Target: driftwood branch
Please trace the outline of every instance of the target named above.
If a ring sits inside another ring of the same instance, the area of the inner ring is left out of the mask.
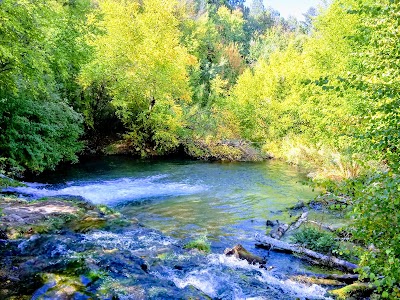
[[[335,280],[343,283],[350,284],[354,283],[354,282],[358,281],[360,275],[356,274],[319,274],[311,273],[305,272],[307,273],[302,273],[294,276],[300,276],[314,279],[320,279]]]
[[[322,254],[300,246],[294,244],[290,244],[270,237],[264,236],[256,235],[256,239],[258,242],[255,246],[265,249],[300,255],[301,257],[309,260],[311,259],[314,263],[326,266],[337,268],[346,271],[353,272],[358,266],[352,263],[339,259],[335,257]]]
[[[322,229],[333,232],[337,231],[336,230],[333,226],[322,224],[324,223],[317,222],[312,220],[308,220],[305,222],[316,225],[317,226]]]
[[[307,221],[308,213],[309,212],[303,212],[299,218],[298,218],[296,222],[291,224],[288,230],[287,230],[288,232],[294,230],[298,228],[302,225],[302,223]]]
[[[296,229],[300,227],[302,223],[306,221],[307,220],[308,212],[305,212],[300,215],[297,220],[290,225],[283,223],[279,223],[277,220],[277,227],[273,228],[270,233],[270,237],[274,238],[279,240],[285,233]],[[267,220],[267,224],[274,225],[274,222],[268,221]]]

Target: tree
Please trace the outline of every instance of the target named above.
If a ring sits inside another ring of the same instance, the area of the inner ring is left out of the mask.
[[[78,38],[75,30],[85,30],[85,22],[84,13],[89,9],[88,1],[75,1],[76,9],[68,5],[64,6],[57,1],[49,1],[45,4],[37,1],[7,1],[0,2],[0,34],[2,38],[0,44],[0,152],[2,160],[6,162],[4,167],[13,173],[28,169],[37,173],[47,168],[53,168],[61,161],[77,160],[76,153],[82,148],[82,144],[77,140],[82,132],[82,117],[70,107],[69,96],[75,93],[77,86],[73,81],[81,63],[80,56],[85,50],[86,44]],[[72,51],[58,51],[54,45],[59,43]],[[75,19],[73,14],[82,11],[82,15]],[[66,18],[70,21],[63,23]]]
[[[310,7],[307,11],[307,12],[303,14],[304,17],[304,21],[302,23],[303,27],[304,25],[305,32],[310,33],[313,27],[313,21],[318,14],[318,12],[316,8],[314,7]]]
[[[99,19],[97,25],[103,33],[94,37],[91,43],[95,49],[95,59],[83,69],[80,82],[86,87],[96,84],[104,85],[120,117],[128,130],[126,138],[130,144],[132,152],[161,154],[172,150],[179,145],[179,132],[183,125],[182,108],[191,98],[188,82],[187,67],[195,63],[195,58],[187,53],[186,49],[180,44],[180,34],[178,20],[175,15],[175,1],[145,0],[141,3],[134,1],[110,0],[101,0],[99,4],[97,15],[92,17]]]
[[[229,0],[229,6],[233,8],[233,9],[238,8],[239,8],[243,9],[245,1],[246,0]]]
[[[263,2],[263,0],[252,0],[250,7],[250,15],[257,18],[258,17],[265,13],[265,8]]]
[[[361,254],[361,275],[370,279],[377,287],[383,298],[398,299],[400,294],[400,228],[394,225],[400,223],[400,197],[399,184],[400,166],[399,135],[400,113],[399,109],[400,101],[400,50],[398,45],[399,29],[398,16],[400,12],[400,2],[387,0],[373,1],[344,0],[340,3],[348,9],[348,13],[354,15],[361,20],[356,33],[350,37],[355,42],[354,55],[358,61],[349,70],[346,82],[349,87],[357,97],[362,109],[363,125],[359,130],[358,147],[363,150],[364,157],[384,162],[385,166],[384,170],[369,169],[371,174],[354,188],[355,198],[355,237],[361,240],[367,245],[373,244],[378,250],[368,249]]]

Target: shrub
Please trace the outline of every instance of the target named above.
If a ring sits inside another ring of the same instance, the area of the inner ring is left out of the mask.
[[[335,236],[331,233],[327,232],[311,227],[307,227],[293,234],[292,238],[291,238],[294,243],[300,244],[305,247],[312,250],[323,253],[331,254],[334,249],[338,248],[338,244],[336,240],[335,241]]]
[[[365,245],[374,245],[363,252],[361,256],[360,266],[362,267],[360,271],[362,276],[370,279],[384,298],[399,297],[400,289],[400,227],[397,225],[400,224],[400,177],[389,172],[374,175],[366,181],[364,187],[356,190],[354,211],[355,215],[355,228],[354,237],[364,242]]]

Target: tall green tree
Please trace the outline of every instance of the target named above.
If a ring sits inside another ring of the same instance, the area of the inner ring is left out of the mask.
[[[54,1],[43,2],[25,0],[15,1],[7,1],[0,2],[0,33],[2,37],[0,45],[0,153],[3,163],[3,167],[12,172],[17,172],[27,169],[38,173],[46,168],[54,168],[60,161],[76,160],[76,152],[80,150],[83,145],[77,140],[82,132],[82,117],[72,109],[69,95],[77,93],[77,87],[74,81],[80,65],[84,60],[80,56],[85,50],[86,45],[84,41],[79,39],[80,34],[76,30],[84,31],[85,13],[90,7],[88,1],[74,1],[74,7]]]
[[[91,44],[95,49],[95,59],[85,67],[80,78],[83,85],[89,87],[94,84],[102,84],[112,98],[112,102],[128,131],[126,139],[130,144],[131,151],[145,154],[147,153],[165,153],[174,149],[179,145],[179,132],[183,125],[182,108],[191,98],[191,92],[188,83],[187,67],[197,62],[180,43],[180,37],[179,24],[175,12],[177,2],[171,1],[146,0],[141,1],[103,0],[99,2],[97,14],[92,17],[103,34],[92,37]]]
[[[393,224],[400,224],[400,193],[399,189],[400,163],[400,153],[399,149],[400,137],[399,131],[400,117],[399,103],[400,95],[400,73],[399,24],[400,4],[396,1],[383,0],[377,1],[346,1],[342,0],[341,5],[347,8],[348,13],[357,16],[361,21],[355,34],[350,37],[355,43],[353,55],[357,60],[357,64],[351,67],[345,82],[355,97],[362,106],[361,112],[364,121],[358,131],[359,135],[358,144],[363,151],[365,158],[381,161],[385,164],[385,168],[378,172],[373,169],[369,171],[374,173],[366,178],[364,183],[356,186],[355,191],[356,198],[355,213],[355,236],[366,244],[373,245],[379,250],[369,249],[363,252],[361,259],[361,272],[363,276],[369,278],[375,285],[383,298],[396,299],[400,298],[400,228]]]

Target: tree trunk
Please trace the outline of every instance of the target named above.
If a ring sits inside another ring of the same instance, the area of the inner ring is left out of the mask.
[[[305,283],[321,285],[326,285],[331,286],[342,287],[346,285],[346,283],[338,281],[339,280],[320,278],[312,276],[313,277],[311,277],[303,275],[296,275],[289,278],[292,280],[301,283]]]
[[[340,289],[334,290],[329,291],[328,293],[336,297],[336,299],[340,300],[353,299],[363,299],[369,297],[371,294],[376,288],[375,286],[371,286],[370,284],[366,283],[354,283],[352,284],[344,287]]]
[[[298,254],[307,259],[310,259],[317,264],[332,267],[351,272],[353,272],[358,266],[352,263],[337,258],[333,256],[326,255],[304,248],[300,246],[291,244],[274,239],[270,237],[257,235],[256,240],[260,243],[256,243],[256,247],[264,248],[270,250],[279,251],[294,254],[292,253]]]

